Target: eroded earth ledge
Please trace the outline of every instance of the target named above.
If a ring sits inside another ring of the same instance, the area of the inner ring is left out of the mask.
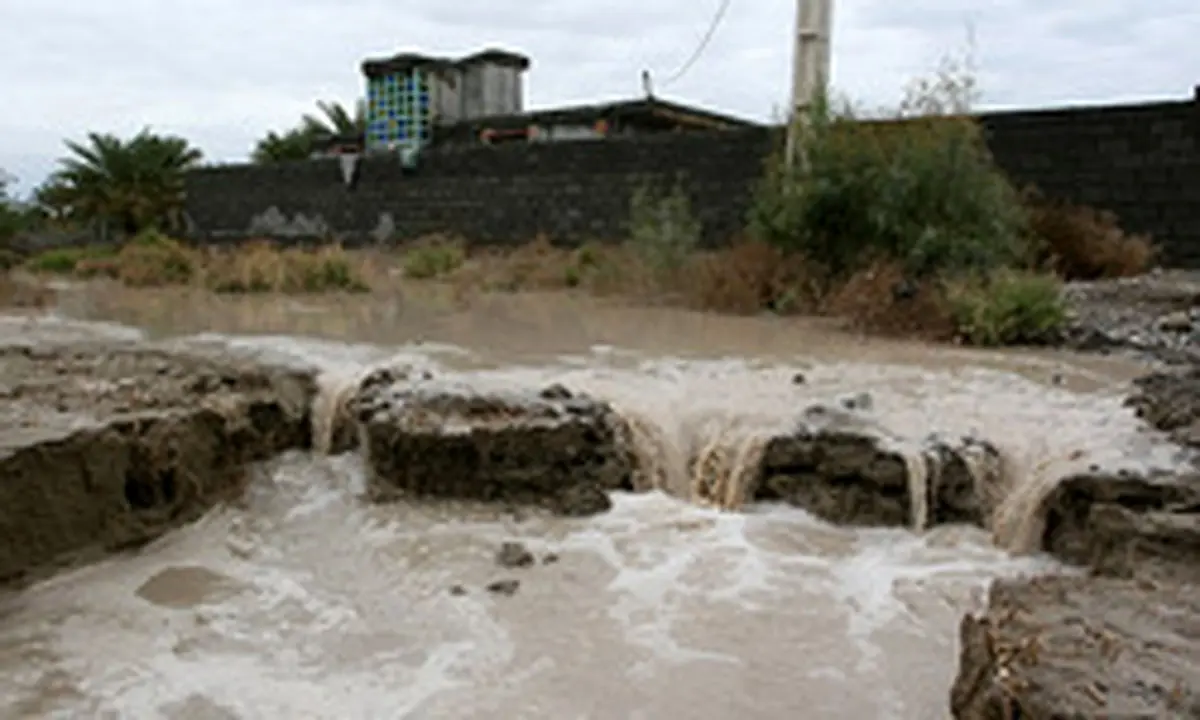
[[[247,463],[272,457],[285,449],[307,447],[310,440],[309,408],[315,391],[313,373],[220,354],[114,342],[29,343],[9,339],[0,346],[0,584],[20,581],[66,563],[141,544],[204,513],[220,499],[235,496],[243,488]]]
[[[951,693],[951,711],[960,720],[1082,718],[1200,718],[1200,473],[1184,472],[1143,477],[1127,473],[1095,473],[1062,481],[1047,501],[1043,549],[1084,569],[1080,576],[998,581],[990,590],[988,610],[980,617],[964,617],[960,630],[960,671]],[[1200,382],[1194,369],[1177,374],[1155,374],[1138,382],[1139,390],[1128,403],[1154,426],[1194,445],[1192,429],[1200,415]]]
[[[629,423],[604,402],[557,386],[521,392],[486,392],[388,368],[370,372],[321,405],[314,371],[232,354],[143,343],[46,343],[0,345],[0,583],[17,582],[71,561],[141,544],[241,493],[250,463],[292,448],[313,447],[312,407],[333,408],[319,448],[337,452],[359,447],[367,458],[371,496],[380,501],[399,495],[458,498],[540,505],[571,516],[602,512],[609,507],[608,491],[642,487]],[[1189,472],[1144,476],[1096,469],[1061,482],[1042,506],[1045,528],[1036,545],[1087,571],[1080,575],[997,582],[985,615],[962,620],[960,670],[949,699],[956,718],[1200,718],[1200,480]],[[988,527],[1007,489],[999,453],[982,439],[932,437],[916,444],[891,437],[864,414],[835,405],[799,408],[795,428],[765,440],[756,470],[742,493],[746,499],[786,501],[836,523],[925,527],[961,521]],[[1191,445],[1200,444],[1200,372],[1144,378],[1130,404],[1148,423]]]

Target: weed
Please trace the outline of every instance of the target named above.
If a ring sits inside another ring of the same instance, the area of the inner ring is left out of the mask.
[[[648,183],[644,183],[633,192],[630,208],[630,247],[650,276],[666,283],[676,276],[699,247],[702,227],[693,215],[690,201],[679,182],[667,192],[658,191]]]
[[[1123,233],[1114,214],[1067,203],[1049,202],[1030,192],[1028,199],[1030,210],[1030,230],[1034,240],[1034,261],[1036,265],[1050,268],[1068,280],[1090,280],[1138,275],[1146,271],[1154,260],[1156,249],[1148,237]]]
[[[462,267],[466,259],[466,254],[462,241],[436,237],[417,243],[405,253],[403,268],[405,276],[412,279],[426,280],[446,277]]]
[[[947,294],[953,319],[960,337],[970,344],[984,346],[1019,345],[1036,345],[1054,341],[1066,321],[1067,311],[1062,296],[1060,279],[1052,274],[1004,270],[987,277],[970,277],[947,284]]]
[[[109,246],[78,246],[49,249],[32,255],[25,262],[24,266],[28,271],[39,274],[70,275],[75,273],[77,265],[82,261],[112,258],[116,252]]]
[[[111,265],[92,266],[88,269],[93,272],[105,272],[111,267],[115,268],[118,279],[124,284],[131,287],[158,287],[190,283],[196,275],[199,265],[197,254],[181,243],[152,230],[141,233],[124,245],[113,260]]]

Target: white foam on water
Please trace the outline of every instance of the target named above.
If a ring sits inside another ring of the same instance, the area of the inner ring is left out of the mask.
[[[521,521],[493,510],[449,505],[368,505],[361,503],[362,466],[354,457],[317,458],[295,452],[268,466],[239,506],[222,509],[134,554],[68,573],[0,602],[0,694],[10,708],[39,707],[43,717],[169,717],[169,708],[196,697],[241,717],[335,718],[656,717],[936,717],[945,713],[946,689],[954,672],[957,621],[994,577],[1057,569],[1043,557],[1015,558],[993,547],[982,530],[943,527],[927,533],[835,528],[791,507],[757,506],[736,514],[698,506],[661,493],[616,494],[611,513],[573,521],[533,515]],[[904,366],[649,358],[605,347],[549,365],[460,372],[446,348],[349,346],[292,338],[212,338],[196,339],[279,353],[338,372],[355,373],[379,362],[404,362],[476,388],[540,387],[553,382],[594,394],[658,429],[658,441],[685,457],[715,432],[766,432],[789,426],[807,405],[865,391],[874,401],[864,420],[882,425],[901,443],[921,441],[928,433],[977,434],[1036,467],[1085,463],[1171,464],[1175,454],[1159,437],[1141,432],[1115,389],[1083,396],[986,369],[940,372]],[[183,609],[153,605],[136,591],[164,570],[185,565],[209,568],[236,589]],[[492,557],[501,541],[519,540],[540,557],[555,552],[559,561],[519,570],[498,569]],[[512,598],[486,591],[484,586],[501,578],[521,581]]]

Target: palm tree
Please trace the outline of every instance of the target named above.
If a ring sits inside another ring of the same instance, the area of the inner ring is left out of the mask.
[[[318,117],[311,114],[304,115],[301,121],[301,126],[315,136],[320,137],[327,137],[345,135],[364,134],[366,129],[366,103],[361,99],[356,102],[353,114],[344,106],[337,102],[318,101],[317,105],[323,117]]]
[[[89,133],[86,143],[66,141],[70,155],[60,160],[60,168],[52,177],[53,199],[60,207],[69,207],[69,213],[83,222],[99,226],[103,234],[112,228],[131,235],[147,228],[163,226],[178,227],[184,197],[183,178],[185,171],[200,164],[202,153],[181,137],[153,135],[147,127],[127,141],[113,134]]]
[[[280,133],[272,131],[258,141],[251,155],[253,162],[264,163],[306,159],[312,156],[320,145],[338,136],[351,135],[358,137],[364,136],[366,131],[366,103],[360,99],[355,105],[353,113],[339,102],[318,101],[317,106],[321,114],[305,114],[296,128]]]
[[[302,128],[296,127],[281,134],[274,131],[270,132],[256,143],[255,147],[251,154],[252,161],[260,164],[307,159],[314,153],[314,137]]]

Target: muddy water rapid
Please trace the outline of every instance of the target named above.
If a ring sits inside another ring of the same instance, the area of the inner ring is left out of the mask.
[[[976,434],[1000,446],[1027,497],[1077,464],[1169,464],[1170,450],[1140,430],[1120,400],[1135,366],[1054,354],[982,353],[855,339],[814,321],[732,318],[620,307],[568,296],[479,297],[468,308],[450,298],[401,296],[309,301],[78,291],[67,293],[55,318],[0,324],[2,332],[171,336],[185,343],[229,343],[302,359],[344,374],[380,361],[402,362],[485,386],[563,384],[607,399],[644,427],[642,453],[661,462],[666,492],[618,496],[612,513],[575,521],[468,507],[367,506],[357,500],[364,473],[357,457],[288,456],[261,469],[243,504],[217,512],[139,553],[76,571],[0,602],[1,717],[226,718],[544,718],[548,719],[945,718],[948,688],[956,668],[956,628],[992,577],[1054,568],[1045,557],[1008,554],[977,528],[949,527],[923,532],[835,528],[794,509],[767,506],[726,513],[688,501],[686,457],[702,448],[726,448],[736,472],[738,441],[791,420],[806,404],[868,391],[874,416],[902,442],[936,431]],[[546,563],[511,571],[495,565],[495,549],[506,540],[520,540]],[[1004,544],[1020,545],[1030,502],[1018,492],[1006,509]],[[514,595],[488,593],[483,587],[502,578],[521,581]]]

